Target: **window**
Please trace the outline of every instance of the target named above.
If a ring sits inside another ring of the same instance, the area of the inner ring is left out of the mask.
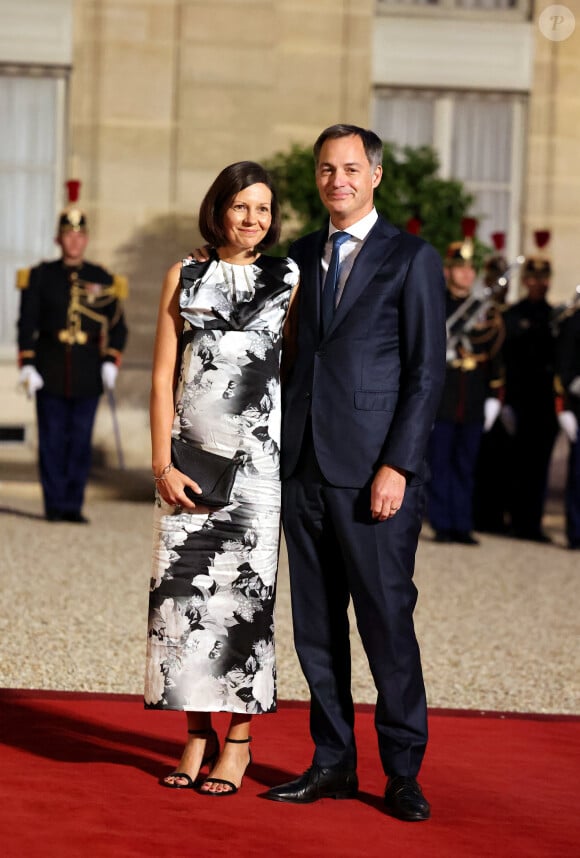
[[[507,233],[507,252],[512,259],[520,252],[520,210],[523,164],[523,137],[525,96],[508,94],[443,92],[423,90],[378,89],[375,95],[373,126],[383,139],[403,146],[433,145],[439,156],[441,177],[460,179],[476,197],[471,213],[479,219],[478,234],[482,241],[489,243],[491,232],[502,231]]]
[[[515,15],[521,19],[529,17],[531,10],[531,0],[377,0],[377,8],[379,12],[396,12],[408,14],[421,13],[431,13],[453,15],[463,14],[463,12],[472,13],[508,12]]]
[[[13,357],[15,350],[15,324],[18,312],[19,295],[15,285],[16,270],[55,255],[54,238],[56,215],[61,202],[61,136],[63,127],[65,78],[57,73],[11,68],[0,71],[0,113],[3,129],[0,138],[0,284],[0,351]]]

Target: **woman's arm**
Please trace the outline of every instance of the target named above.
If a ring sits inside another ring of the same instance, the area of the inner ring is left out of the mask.
[[[152,466],[154,477],[163,479],[156,479],[159,492],[166,502],[172,504],[179,504],[185,508],[192,509],[196,506],[184,493],[183,488],[190,485],[195,491],[199,490],[196,483],[171,466],[171,434],[174,416],[174,396],[178,371],[179,343],[183,327],[183,320],[179,311],[179,285],[181,269],[181,263],[177,263],[170,268],[165,277],[162,289],[157,320],[157,326],[154,350],[150,404],[150,423],[152,454]]]
[[[170,445],[171,441],[171,431],[174,414],[174,393],[177,368],[179,338],[182,330],[183,321],[179,313],[179,279],[182,264],[178,263],[169,269],[164,279],[159,306],[154,350],[150,404],[150,422],[152,449],[152,465],[154,474],[158,475],[171,459]]]

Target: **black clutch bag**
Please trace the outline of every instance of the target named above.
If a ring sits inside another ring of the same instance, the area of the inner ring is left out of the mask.
[[[172,462],[177,469],[195,481],[202,490],[202,494],[197,494],[189,487],[184,488],[185,494],[196,503],[211,507],[220,507],[229,504],[236,473],[242,462],[241,457],[237,456],[231,459],[208,452],[182,440],[174,437],[171,441]]]

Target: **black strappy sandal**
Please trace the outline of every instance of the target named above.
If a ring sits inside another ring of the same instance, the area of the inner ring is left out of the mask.
[[[196,782],[186,772],[174,771],[160,780],[160,784],[166,788],[175,789],[196,789]],[[215,748],[213,752],[203,758],[200,766],[200,770],[205,764],[211,769],[215,764],[219,756],[220,748],[219,740],[215,730],[213,728],[204,730],[188,730],[188,734],[193,735],[204,735],[209,738],[213,738],[215,742]],[[179,778],[185,780],[186,784],[170,783],[167,782],[167,778]]]
[[[199,789],[200,794],[205,796],[220,797],[235,795],[241,787],[243,779],[243,775],[239,787],[229,780],[215,777],[206,777],[201,785],[202,788],[205,784],[213,783],[224,784],[230,788],[223,791],[215,792],[207,790]],[[226,737],[225,742],[237,744],[246,744],[252,742],[252,736],[245,739],[233,739]],[[248,748],[249,756],[249,760],[246,769],[252,762],[252,758],[251,749]]]

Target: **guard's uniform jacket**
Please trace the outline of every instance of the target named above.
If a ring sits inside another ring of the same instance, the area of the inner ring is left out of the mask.
[[[443,393],[430,438],[428,453],[432,476],[428,492],[428,517],[438,539],[472,542],[473,517],[472,510],[475,471],[484,423],[484,402],[489,397],[499,397],[504,381],[501,348],[504,333],[501,315],[495,306],[480,310],[482,318],[468,331],[464,333],[450,355],[451,343],[448,341],[448,356]],[[448,320],[466,299],[454,299],[448,291],[446,312]]]
[[[467,343],[459,347],[455,358],[448,359],[444,388],[436,419],[456,423],[484,423],[484,401],[490,397],[498,397],[505,381],[501,348],[504,337],[504,329],[501,313],[493,306],[487,310],[484,318],[475,325],[466,335]],[[448,291],[446,312],[449,319],[465,299],[454,299]]]
[[[126,296],[127,286],[125,278],[113,276],[102,267],[86,262],[77,267],[68,267],[60,260],[39,263],[35,268],[18,271],[17,284],[22,291],[18,334],[19,366],[34,365],[44,380],[44,390],[50,394],[68,397],[98,397],[102,393],[101,366],[104,361],[114,361],[118,366],[127,338],[127,329],[123,312],[123,300]]]
[[[580,427],[580,393],[577,380],[580,376],[580,309],[576,309],[563,322],[560,328],[558,343],[557,381],[556,390],[563,398],[563,409],[574,412]],[[580,549],[580,432],[575,442],[570,443],[565,494],[566,530],[569,547],[573,549]],[[573,383],[573,389],[569,388]]]
[[[553,308],[546,300],[532,301],[526,298],[509,308],[504,314],[506,333],[504,356],[506,371],[505,403],[513,408],[516,420],[516,428],[510,461],[509,486],[511,525],[515,536],[541,541],[546,539],[541,528],[551,455],[558,428],[555,405],[554,384],[556,345],[551,326]]]
[[[526,298],[507,309],[503,316],[506,329],[506,341],[504,347],[504,358],[506,369],[506,403],[513,407],[517,415],[525,418],[530,417],[536,422],[536,432],[539,425],[548,427],[548,435],[556,429],[554,383],[556,344],[551,328],[551,321],[553,314],[553,307],[545,300],[533,302]]]
[[[562,323],[560,327],[557,346],[557,377],[556,390],[563,398],[563,410],[572,411],[580,423],[580,393],[574,393],[569,389],[572,382],[580,376],[580,309],[576,309],[575,312],[569,314]]]

